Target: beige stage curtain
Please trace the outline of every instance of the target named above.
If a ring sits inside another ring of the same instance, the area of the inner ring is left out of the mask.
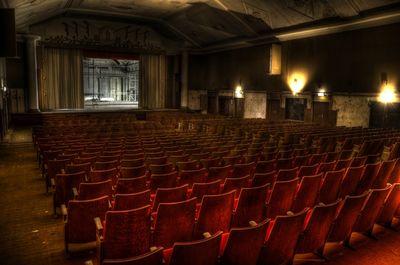
[[[166,102],[166,84],[167,74],[166,59],[165,55],[142,55],[140,58],[141,69],[140,70],[140,95],[139,106],[143,108],[154,109],[161,108],[165,108]]]
[[[81,50],[72,49],[50,48],[45,47],[38,50],[39,83],[39,104],[41,110],[60,109],[72,109],[83,108],[84,104],[84,100],[82,80],[82,54]]]

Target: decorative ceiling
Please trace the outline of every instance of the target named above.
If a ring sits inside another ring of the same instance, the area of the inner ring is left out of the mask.
[[[8,8],[15,8],[17,33],[29,33],[30,26],[61,16],[84,17],[91,17],[97,19],[106,19],[127,23],[143,23],[149,25],[167,37],[183,41],[186,47],[200,50],[204,49],[221,47],[228,44],[241,42],[254,43],[269,39],[281,40],[279,33],[285,38],[284,34],[331,24],[338,26],[373,17],[379,14],[391,23],[400,22],[400,0],[0,0],[0,6]]]

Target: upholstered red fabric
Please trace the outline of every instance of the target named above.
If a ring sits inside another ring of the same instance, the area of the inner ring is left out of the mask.
[[[145,190],[140,192],[128,194],[116,194],[113,209],[114,211],[121,210],[128,210],[142,207],[150,204],[150,190]]]

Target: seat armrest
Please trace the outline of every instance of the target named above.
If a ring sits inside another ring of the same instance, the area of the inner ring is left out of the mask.
[[[93,261],[92,260],[89,260],[85,261],[84,265],[94,265]]]
[[[54,191],[56,188],[56,186],[55,179],[53,178],[50,179],[51,185],[51,186],[53,189]]]
[[[78,196],[78,191],[76,187],[73,187],[72,189],[74,196],[74,198],[77,198]]]
[[[206,239],[211,237],[211,234],[208,232],[204,232],[203,235],[204,238]]]
[[[63,204],[59,207],[61,208],[61,213],[63,217],[64,222],[68,221],[67,220],[68,213],[67,208],[65,204]]]
[[[258,226],[256,225],[258,224],[254,221],[249,221],[249,225],[252,227]]]
[[[62,170],[61,168],[61,173],[64,174],[66,174],[66,172],[64,168]]]
[[[96,232],[100,239],[102,239],[103,230],[103,226],[101,222],[101,219],[99,217],[95,217],[94,220],[96,228]]]

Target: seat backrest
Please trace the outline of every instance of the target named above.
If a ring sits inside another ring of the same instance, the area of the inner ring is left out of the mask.
[[[251,186],[254,187],[262,186],[266,184],[270,184],[270,187],[272,187],[276,179],[276,171],[271,171],[273,172],[265,173],[255,173],[252,180]]]
[[[350,165],[352,161],[352,158],[346,158],[348,159],[343,159],[337,160],[336,164],[334,169],[335,171],[343,169],[347,169]]]
[[[74,188],[78,189],[81,182],[84,182],[85,180],[86,173],[83,171],[79,172],[66,174],[57,174],[55,177],[55,181],[56,187],[54,195],[54,198],[55,206],[59,206],[59,205],[63,204],[67,205],[68,201],[73,199],[74,197],[72,190]]]
[[[358,167],[351,167],[347,168],[345,175],[344,175],[341,187],[339,191],[339,198],[343,198],[348,195],[354,195],[364,170],[364,166],[360,166]]]
[[[69,159],[64,159],[62,160],[56,159],[52,160],[48,160],[47,163],[47,174],[49,179],[54,179],[56,175],[62,173],[62,171],[71,160]]]
[[[321,184],[322,180],[323,173],[320,173],[320,174],[312,176],[306,176],[301,179],[299,187],[296,194],[294,203],[292,209],[293,212],[298,212],[304,209],[305,208],[312,208],[316,203],[318,197]]]
[[[232,214],[233,210],[234,198],[235,191],[231,191],[226,193],[215,195],[204,195],[198,214],[197,222],[195,230],[194,238],[197,239],[201,238],[204,232],[215,233],[218,231],[228,232],[230,228]]]
[[[94,164],[94,169],[97,170],[106,170],[116,168],[120,167],[119,166],[119,162],[118,160],[114,160],[112,161],[105,161],[107,162],[96,161]]]
[[[330,162],[326,162],[320,163],[318,169],[317,173],[324,173],[328,171],[333,171],[335,167],[337,162],[336,161],[332,161]]]
[[[174,242],[187,242],[192,240],[195,222],[196,203],[198,199],[193,198],[188,200],[178,202],[164,203],[159,203],[157,210],[153,233],[153,240],[152,245],[166,247],[164,248],[169,248],[173,246]]]
[[[396,211],[399,207],[400,210],[399,204],[400,206],[400,183],[395,183],[397,184],[393,184],[390,192],[384,203],[382,210],[378,218],[377,222],[382,224],[389,225],[392,223],[392,220],[395,215]]]
[[[217,158],[212,158],[200,159],[200,162],[204,168],[209,169],[211,167],[217,167],[221,166],[221,162],[222,163],[220,158],[216,157]]]
[[[142,264],[151,265],[163,265],[163,252],[164,248],[160,247],[157,248],[141,255],[125,259],[112,259],[104,260],[102,264],[105,265],[144,265]]]
[[[324,161],[325,159],[326,153],[323,153],[319,154],[312,154],[310,158],[309,157],[308,165],[313,165],[318,164]]]
[[[132,159],[125,159],[125,158],[120,161],[120,166],[123,167],[138,167],[144,165],[144,158]]]
[[[277,170],[286,169],[291,169],[293,166],[293,162],[294,158],[292,157],[288,157],[290,158],[281,158],[277,159],[276,164],[276,168]]]
[[[187,161],[177,162],[176,165],[179,171],[186,170],[195,170],[199,168],[199,165],[197,160],[191,160]]]
[[[318,169],[319,164],[314,164],[316,165],[306,166],[301,166],[298,171],[297,177],[300,179],[301,179],[305,176],[311,176],[315,175]]]
[[[87,200],[97,198],[105,195],[110,197],[111,198],[113,192],[112,189],[112,181],[110,180],[105,180],[105,181],[90,183],[80,183],[79,188],[78,200]]]
[[[371,192],[367,192],[363,194],[356,196],[346,196],[344,200],[342,201],[342,205],[340,209],[327,239],[328,242],[339,242],[343,241],[349,237],[352,231],[352,229],[362,208],[366,201],[370,193]]]
[[[307,165],[309,160],[311,156],[312,155],[299,155],[295,156],[293,163],[293,167],[299,167],[303,165]]]
[[[148,205],[143,207],[130,210],[118,211],[109,211],[106,213],[104,233],[104,242],[102,250],[102,256],[104,259],[127,258],[143,254],[149,251],[150,245],[150,205]]]
[[[230,177],[232,173],[233,170],[231,165],[226,165],[228,166],[216,167],[210,167],[209,169],[208,180],[206,181],[211,182],[219,179],[221,180],[225,180],[225,179]]]
[[[386,188],[380,189],[371,189],[371,193],[366,202],[353,228],[353,232],[368,232],[372,231],[373,226],[377,219],[379,214],[382,209],[385,200],[390,190],[392,185],[388,184]]]
[[[89,162],[85,163],[77,164],[67,164],[65,167],[65,173],[69,174],[74,173],[80,172],[83,171],[88,175],[90,171],[91,167],[91,163]]]
[[[97,170],[92,170],[89,174],[89,179],[91,182],[95,182],[104,181],[110,179],[114,180],[115,182],[118,174],[118,169],[116,168],[109,168],[111,169]]]
[[[376,178],[380,168],[381,167],[381,163],[377,162],[379,163],[372,164],[368,164],[366,165],[356,190],[356,195],[359,195],[370,189],[375,181]]]
[[[269,184],[265,184],[265,185],[257,187],[251,188],[243,188],[241,189],[237,204],[233,216],[232,227],[245,227],[249,225],[249,221],[261,222],[264,218],[265,210],[265,204],[269,188]]]
[[[181,265],[185,264],[198,265],[216,265],[218,262],[218,257],[221,239],[222,232],[218,230],[215,234],[208,238],[190,242],[182,243],[178,242],[174,244],[171,256],[168,265]]]
[[[318,202],[321,202],[327,204],[335,202],[337,200],[342,181],[346,171],[345,167],[340,170],[336,171],[330,171],[326,172],[324,177],[323,178],[322,184],[320,189]]]
[[[115,201],[113,206],[113,210],[115,211],[124,210],[128,210],[142,207],[150,204],[150,190],[145,190],[140,192],[128,194],[118,194],[118,192],[115,196]]]
[[[103,154],[97,157],[96,162],[106,162],[119,161],[120,159],[120,154],[108,155],[104,155],[104,151]],[[101,169],[100,167],[99,169]]]
[[[141,176],[143,177],[131,178],[118,178],[115,190],[116,195],[117,194],[127,194],[134,193],[146,190],[148,188],[147,183],[147,176]]]
[[[134,178],[141,177],[145,175],[146,175],[147,169],[145,165],[140,165],[142,166],[134,167],[121,167],[120,169],[120,173],[122,178]]]
[[[250,175],[248,176],[252,177],[254,172],[255,166],[255,162],[249,162],[251,163],[241,164],[234,164],[233,166],[233,170],[231,178],[240,178],[246,176]]]
[[[152,209],[153,212],[157,210],[158,206],[159,203],[163,203],[176,202],[183,201],[187,199],[188,185],[182,185],[182,186],[170,188],[158,188],[156,191]]]
[[[276,179],[276,181],[284,181],[291,180],[297,177],[298,173],[298,168],[293,168],[289,169],[280,169],[278,172]]]
[[[338,160],[340,156],[340,152],[330,152],[326,153],[326,154],[325,158],[323,162],[332,162]]]
[[[241,189],[244,188],[248,187],[250,183],[250,175],[239,178],[226,178],[223,187],[222,192],[225,192],[223,193],[230,191],[235,190],[235,197],[238,197]]]
[[[274,222],[270,224],[270,226],[267,231],[264,245],[261,249],[260,256],[259,254],[258,264],[286,264],[292,260],[294,253],[297,241],[301,232],[303,231],[303,226],[307,215],[308,209],[306,209],[301,212],[296,214],[285,215],[281,215],[277,216]]]
[[[216,181],[204,183],[194,183],[192,187],[191,197],[197,197],[197,201],[200,202],[201,202],[204,195],[216,195],[220,193],[221,187],[221,180],[216,180]]]
[[[191,170],[182,170],[179,174],[179,185],[180,185],[188,184],[190,189],[191,187],[192,189],[193,183],[205,183],[207,180],[208,173],[207,169],[203,168],[199,169]]]
[[[152,174],[165,174],[173,172],[175,168],[173,164],[171,163],[167,163],[165,164],[150,164],[150,170]]]
[[[159,188],[170,188],[175,187],[177,182],[178,172],[176,171],[174,171],[169,173],[163,174],[151,174],[150,181],[150,188],[152,191],[153,192]]]
[[[367,160],[368,156],[363,156],[359,157],[354,157],[351,162],[350,167],[355,167],[364,166]]]
[[[96,240],[96,231],[93,219],[98,216],[103,221],[106,213],[109,208],[109,196],[103,196],[95,199],[87,200],[70,200],[68,204],[68,220],[65,227],[65,239],[66,243],[84,243],[91,242]]]
[[[272,219],[279,215],[283,215],[292,208],[292,207],[297,190],[298,178],[294,178],[294,179],[286,181],[276,181],[273,186],[270,197],[268,198],[267,209],[267,217]]]
[[[258,161],[256,165],[255,172],[256,173],[266,173],[274,171],[275,169],[276,160],[274,159],[272,160],[262,161]]]
[[[267,219],[254,226],[249,226],[241,228],[232,228],[227,239],[225,244],[222,248],[221,264],[257,264],[257,260],[262,246],[264,241],[267,228],[270,220]]]
[[[328,205],[320,204],[314,207],[309,218],[307,222],[304,230],[301,234],[297,243],[296,249],[296,253],[304,253],[317,252],[321,250],[325,243],[329,232],[335,218],[340,205],[340,200]]]
[[[396,163],[396,159],[392,159],[394,160],[383,161],[381,162],[381,166],[378,172],[374,182],[373,181],[372,187],[373,189],[384,188],[388,182],[389,177],[390,177],[392,172],[394,168]]]

